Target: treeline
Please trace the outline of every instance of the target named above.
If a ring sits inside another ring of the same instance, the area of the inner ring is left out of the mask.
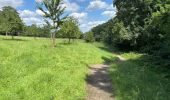
[[[51,35],[53,27],[49,23],[42,26],[41,27],[34,24],[30,26],[25,25],[19,15],[19,14],[16,9],[13,8],[9,6],[7,6],[2,8],[2,11],[0,11],[0,35],[8,35],[12,36],[12,39],[14,39],[14,36],[28,36],[36,38],[37,37],[51,37]],[[70,43],[71,38],[72,39],[82,38],[82,33],[79,28],[79,24],[78,24],[77,20],[71,17],[68,17],[63,23],[60,28],[60,30],[57,30],[56,33],[57,33],[56,37],[59,38],[68,38]]]
[[[114,0],[113,5],[117,8],[117,12],[115,17],[111,19],[107,22],[92,29],[91,32],[93,32],[93,38],[97,41],[102,41],[108,44],[113,45],[121,49],[126,50],[133,50],[143,52],[157,56],[163,58],[167,65],[165,66],[169,68],[170,64],[169,59],[170,61],[170,0]],[[169,62],[169,64],[166,63]]]
[[[7,6],[2,8],[2,11],[0,11],[0,35],[9,35],[13,37],[16,36],[25,36],[40,37],[48,37],[49,29],[49,27],[44,25],[43,27],[39,27],[34,24],[30,26],[26,26],[23,22],[19,15],[19,14],[16,9],[13,8],[9,6]]]

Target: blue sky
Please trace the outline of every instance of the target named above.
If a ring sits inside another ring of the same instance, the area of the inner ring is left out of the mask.
[[[80,25],[80,29],[84,32],[88,31],[93,27],[105,22],[109,19],[115,16],[116,10],[113,6],[112,3],[114,1],[110,0],[64,0],[64,5],[66,8],[66,13],[69,13],[69,15],[74,17],[78,19]],[[16,8],[20,15],[20,16],[26,25],[36,24],[40,26],[41,26],[44,24],[42,16],[42,12],[37,9],[36,6],[36,2],[40,2],[43,0],[0,0],[0,9],[4,6],[11,6],[15,8]]]

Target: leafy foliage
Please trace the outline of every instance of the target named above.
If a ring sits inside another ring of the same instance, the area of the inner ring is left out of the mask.
[[[50,34],[50,27],[46,25],[42,27],[39,27],[33,24],[34,25],[29,26],[25,26],[23,34],[20,35],[25,36],[30,36],[35,38],[38,37],[49,37],[50,36],[49,32]]]
[[[64,6],[63,8],[61,4],[63,3],[63,0],[44,0],[39,4],[38,5],[39,10],[40,10],[45,14],[43,15],[48,25],[51,25],[49,23],[51,22],[49,21],[52,21],[52,25],[50,26],[53,26],[50,28],[57,30],[58,30],[58,29],[62,24],[64,20],[65,19],[68,17],[63,15],[65,10]],[[51,36],[53,44],[53,48],[55,45],[55,39],[56,35],[55,37],[56,32],[52,32]]]
[[[73,39],[79,38],[81,34],[81,32],[78,25],[79,25],[77,20],[75,18],[71,17],[67,18],[61,27],[60,32],[58,32],[62,34],[59,36],[65,37],[63,38],[68,38],[68,40],[69,38],[69,44],[71,41],[70,40]]]
[[[2,11],[0,11],[0,28],[2,33],[7,32],[5,33],[10,33],[10,36],[11,34],[13,39],[13,35],[18,35],[19,32],[22,32],[23,28],[23,24],[21,18],[19,16],[18,12],[13,8],[9,6],[5,6],[7,7],[3,7]]]
[[[116,0],[113,2],[117,9],[117,16],[114,18],[105,23],[94,28],[91,30],[94,32],[95,36],[103,38],[105,39],[101,39],[108,43],[114,45],[124,45],[120,47],[126,47],[124,48],[129,49],[130,48],[139,50],[138,49],[142,48],[147,45],[153,45],[157,44],[157,40],[162,41],[163,38],[160,38],[165,35],[168,31],[164,32],[162,31],[169,29],[168,24],[168,19],[167,19],[169,15],[165,13],[169,12],[169,4],[168,0],[120,0]],[[164,22],[163,24],[167,26],[161,27],[157,27],[160,26],[163,21]],[[167,18],[163,18],[166,17],[167,15]],[[163,17],[162,18],[162,19],[159,18]]]
[[[161,63],[167,63],[161,66],[165,67],[169,69],[170,64],[169,60],[170,60],[169,54],[170,55],[170,25],[170,1],[168,0],[114,0],[113,4],[117,7],[117,12],[116,17],[101,25],[95,27],[91,30],[94,32],[94,38],[96,38],[96,40],[100,39],[108,44],[116,46],[124,50],[133,50],[143,52],[154,55],[154,56],[158,56],[160,60],[158,61]]]
[[[94,42],[95,40],[93,32],[90,31],[90,32],[85,33],[85,41],[88,42]]]

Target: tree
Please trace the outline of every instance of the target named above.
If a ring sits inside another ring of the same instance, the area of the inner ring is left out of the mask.
[[[1,33],[5,32],[4,28],[6,27],[5,23],[7,22],[5,18],[2,13],[2,11],[0,11],[0,32],[3,32]]]
[[[159,29],[156,29],[153,34],[153,32],[150,32],[146,29],[149,27],[153,20],[155,15],[157,16],[160,12],[162,14],[166,12],[167,5],[169,0],[115,0],[114,3],[118,11],[116,16],[119,21],[119,22],[123,22],[123,26],[128,32],[130,37],[128,43],[129,41],[129,46],[136,48],[139,48],[146,45],[148,42],[149,44],[152,43],[148,41],[150,41],[154,42],[156,40],[156,41],[160,39],[159,36]],[[121,42],[126,44],[128,42]],[[119,34],[122,34],[120,30]],[[153,36],[155,39],[151,39]],[[157,32],[155,31],[158,30]]]
[[[46,34],[50,32],[50,27],[46,25],[42,26],[44,27],[39,27],[35,24],[34,24],[30,26],[25,26],[24,29],[24,31],[22,35],[25,36],[30,36],[35,38],[38,37],[47,37],[45,38],[49,37],[49,34]]]
[[[8,33],[9,32],[10,32],[9,22],[8,21],[6,17],[4,16],[4,12],[2,11],[0,11],[0,30],[4,36],[4,32],[5,33],[7,37]]]
[[[26,34],[29,36],[33,36],[34,38],[35,39],[38,35],[40,33],[38,28],[35,24],[31,24],[33,25],[26,27]]]
[[[55,41],[56,33],[56,29],[57,31],[62,24],[64,20],[65,19],[68,17],[63,15],[65,10],[65,7],[62,6],[63,0],[43,0],[42,2],[38,4],[39,11],[40,10],[45,14],[43,15],[46,20],[47,24],[51,23],[49,22],[52,21],[52,29],[54,29],[51,35],[53,47],[55,46]]]
[[[85,41],[88,42],[94,42],[95,41],[94,37],[94,33],[92,31],[88,31],[90,32],[85,33]]]
[[[105,42],[109,44],[115,44],[121,48],[126,49],[141,50],[141,49],[148,53],[153,53],[154,49],[157,50],[162,47],[162,44],[161,44],[164,39],[164,37],[168,37],[167,35],[169,31],[169,16],[168,12],[170,12],[170,1],[168,0],[115,0],[113,1],[115,7],[116,5],[117,11],[116,17],[103,24],[99,25],[95,27],[91,30],[94,34],[95,39],[104,41]]]
[[[19,16],[18,12],[13,8],[9,6],[6,6],[5,8],[4,6],[1,13],[4,18],[3,21],[2,26],[3,24],[4,31],[7,33],[5,34],[10,33],[11,36],[12,34],[12,39],[14,39],[14,35],[19,35],[17,34],[23,30],[23,23],[20,17]]]
[[[61,27],[61,31],[60,29],[62,35],[63,35],[64,38],[68,38],[69,40],[69,44],[71,41],[71,39],[79,38],[81,34],[81,32],[78,25],[78,21],[74,18],[72,17],[68,17],[70,18],[67,18]]]
[[[33,35],[35,40],[37,36],[38,36],[39,32],[39,30],[37,26],[35,25],[37,24],[34,24],[30,26],[30,31],[31,33],[29,34],[32,34],[32,37]]]

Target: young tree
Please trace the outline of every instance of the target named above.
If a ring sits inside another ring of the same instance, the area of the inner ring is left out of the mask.
[[[37,26],[35,25],[37,24],[34,24],[30,26],[30,33],[34,38],[35,40],[38,34],[39,34],[39,30]]]
[[[63,36],[64,37],[69,39],[69,44],[71,41],[71,39],[79,38],[81,34],[81,32],[78,25],[78,21],[74,18],[72,17],[68,17],[70,18],[67,18],[61,27],[60,33],[61,31]]]
[[[52,21],[52,29],[56,30],[51,33],[53,35],[51,35],[53,47],[55,46],[55,38],[56,32],[62,24],[64,19],[68,16],[65,16],[63,15],[65,10],[65,6],[64,8],[62,4],[63,2],[63,0],[44,0],[40,3],[38,3],[38,6],[39,10],[40,10],[45,14],[43,15],[46,20],[46,21],[49,25],[50,21]]]
[[[94,42],[95,41],[94,34],[91,30],[90,32],[85,33],[85,41],[88,42]]]

